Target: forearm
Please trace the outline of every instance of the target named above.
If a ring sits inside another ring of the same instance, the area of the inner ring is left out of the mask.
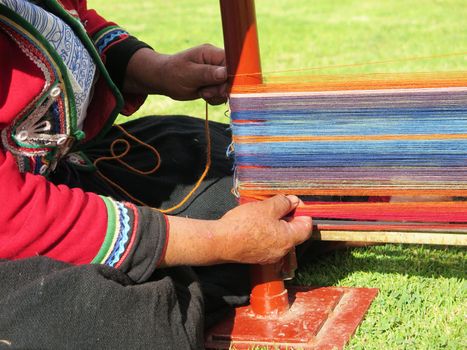
[[[168,216],[170,234],[168,238],[168,243],[165,255],[163,260],[160,266],[170,266],[185,265],[196,266],[211,265],[226,262],[222,257],[222,238],[218,229],[219,224],[217,220],[199,220],[186,218],[182,217]]]
[[[225,263],[243,263],[266,264],[277,261],[287,253],[291,248],[309,238],[311,231],[311,217],[296,217],[285,220],[284,217],[298,206],[300,202],[297,197],[280,195],[261,202],[243,204],[226,213],[223,217],[217,220],[198,220],[181,217],[168,216],[169,228],[168,244],[162,266],[185,265],[198,266]]]

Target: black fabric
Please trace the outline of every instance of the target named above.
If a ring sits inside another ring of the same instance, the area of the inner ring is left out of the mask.
[[[43,258],[35,258],[0,264],[0,337],[13,345],[9,348],[78,349],[203,349],[204,324],[208,327],[219,321],[233,306],[247,303],[250,290],[247,266],[230,264],[192,269],[188,267],[156,270],[149,276],[143,276],[139,284],[123,272],[103,266],[73,266]],[[102,163],[99,168],[104,174],[127,190],[134,196],[153,206],[166,208],[178,203],[192,188],[204,170],[206,158],[206,140],[203,120],[180,116],[148,117],[126,123],[122,126],[133,135],[157,148],[162,158],[161,168],[151,176],[138,175],[114,161]],[[212,164],[206,180],[185,205],[173,214],[202,219],[217,219],[237,204],[232,192],[232,161],[224,154],[232,138],[227,125],[211,122]],[[93,172],[79,170],[69,163],[62,161],[50,179],[57,184],[62,183],[121,200],[132,200]],[[126,159],[135,168],[147,170],[154,165],[154,157],[146,148],[131,141],[132,149]],[[120,130],[113,128],[106,137],[89,149],[82,150],[92,161],[101,156],[108,156],[111,142],[122,135]],[[142,213],[145,219],[146,230],[152,230],[151,215]]]
[[[203,349],[203,303],[198,283],[190,268],[176,268],[157,271],[150,280],[142,284],[136,284],[126,275],[118,270],[102,265],[73,266],[43,257],[37,257],[31,259],[0,263],[0,345],[0,349],[186,349]]]
[[[107,49],[105,53],[106,58],[105,63],[107,70],[110,76],[117,87],[122,91],[125,76],[128,63],[133,54],[138,50],[142,48],[151,48],[149,45],[143,42],[132,36],[129,37],[114,45]]]
[[[145,282],[161,262],[165,249],[167,241],[166,222],[165,218],[161,213],[146,207],[138,207],[138,224],[134,242],[127,256],[119,269],[125,273],[136,282]]]
[[[153,175],[140,175],[126,168],[116,161],[106,161],[99,164],[99,171],[121,186],[133,196],[153,207],[160,208],[168,208],[180,202],[191,190],[204,170],[206,162],[206,143],[204,121],[196,118],[181,116],[166,116],[162,117],[147,117],[131,121],[122,125],[130,134],[156,148],[161,156],[161,166]],[[210,121],[210,130],[212,149],[210,170],[202,185],[184,206],[169,215],[181,215],[201,219],[217,219],[236,205],[236,200],[231,191],[233,184],[232,176],[233,168],[232,159],[226,156],[226,150],[232,140],[228,125]],[[103,156],[110,156],[110,144],[117,138],[127,139],[131,145],[131,151],[123,160],[135,168],[146,171],[154,167],[156,160],[148,148],[125,137],[119,129],[114,127],[99,143],[84,151],[91,161]],[[69,163],[61,162],[60,166],[52,180],[57,183],[66,183],[97,193],[111,196],[118,200],[132,200],[93,172],[76,172]],[[122,146],[114,148],[117,153],[123,150]]]

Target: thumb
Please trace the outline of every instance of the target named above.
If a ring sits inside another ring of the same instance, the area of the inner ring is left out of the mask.
[[[275,218],[280,219],[286,216],[290,213],[299,205],[300,201],[298,197],[290,195],[289,196],[281,195],[277,195],[268,199],[263,202],[267,209],[271,214]]]
[[[196,80],[196,84],[199,88],[206,86],[214,86],[219,85],[227,81],[227,70],[225,66],[219,66],[207,64],[196,64],[193,74]]]
[[[299,216],[293,218],[288,222],[289,228],[293,234],[294,246],[302,243],[310,238],[312,233],[312,217]]]

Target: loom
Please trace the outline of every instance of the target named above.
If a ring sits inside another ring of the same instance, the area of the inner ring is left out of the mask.
[[[466,73],[422,74],[388,74],[335,77],[326,75],[314,75],[311,79],[291,86],[287,80],[265,85],[262,74],[256,25],[254,0],[220,0],[228,70],[232,77],[230,103],[236,165],[236,187],[241,203],[266,198],[277,193],[297,194],[306,204],[298,208],[295,215],[310,215],[314,221],[313,240],[460,245],[467,245],[467,102],[467,77]],[[249,306],[236,309],[234,316],[214,327],[207,333],[206,348],[246,349],[257,344],[269,349],[341,349],[352,336],[377,293],[375,288],[324,288],[284,287],[284,278],[291,276],[296,263],[292,252],[278,264],[251,267],[252,290]]]

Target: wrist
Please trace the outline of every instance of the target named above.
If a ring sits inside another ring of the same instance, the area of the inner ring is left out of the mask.
[[[226,224],[224,220],[222,218],[215,220],[211,221],[209,230],[210,234],[211,248],[212,253],[218,263],[229,263],[233,262],[230,256],[231,250],[232,248],[229,242],[230,236],[229,232],[229,228]]]
[[[228,247],[223,239],[224,235],[223,229],[221,224],[219,224],[219,220],[200,220],[174,216],[167,216],[170,226],[170,238],[168,242],[166,253],[162,262],[161,266],[189,265],[194,266],[212,265],[227,262],[225,255],[226,250],[224,248]]]
[[[166,81],[166,76],[167,68],[170,57],[169,55],[159,53],[149,48],[143,48],[137,51],[136,51],[129,61],[124,86],[124,91],[126,92],[142,94],[166,94],[165,87],[167,85]]]
[[[168,84],[168,73],[170,70],[170,59],[171,55],[154,52],[154,55],[152,56],[150,65],[148,66],[148,70],[143,72],[143,74],[148,91],[148,93],[161,95],[168,96],[168,90],[167,88]]]

